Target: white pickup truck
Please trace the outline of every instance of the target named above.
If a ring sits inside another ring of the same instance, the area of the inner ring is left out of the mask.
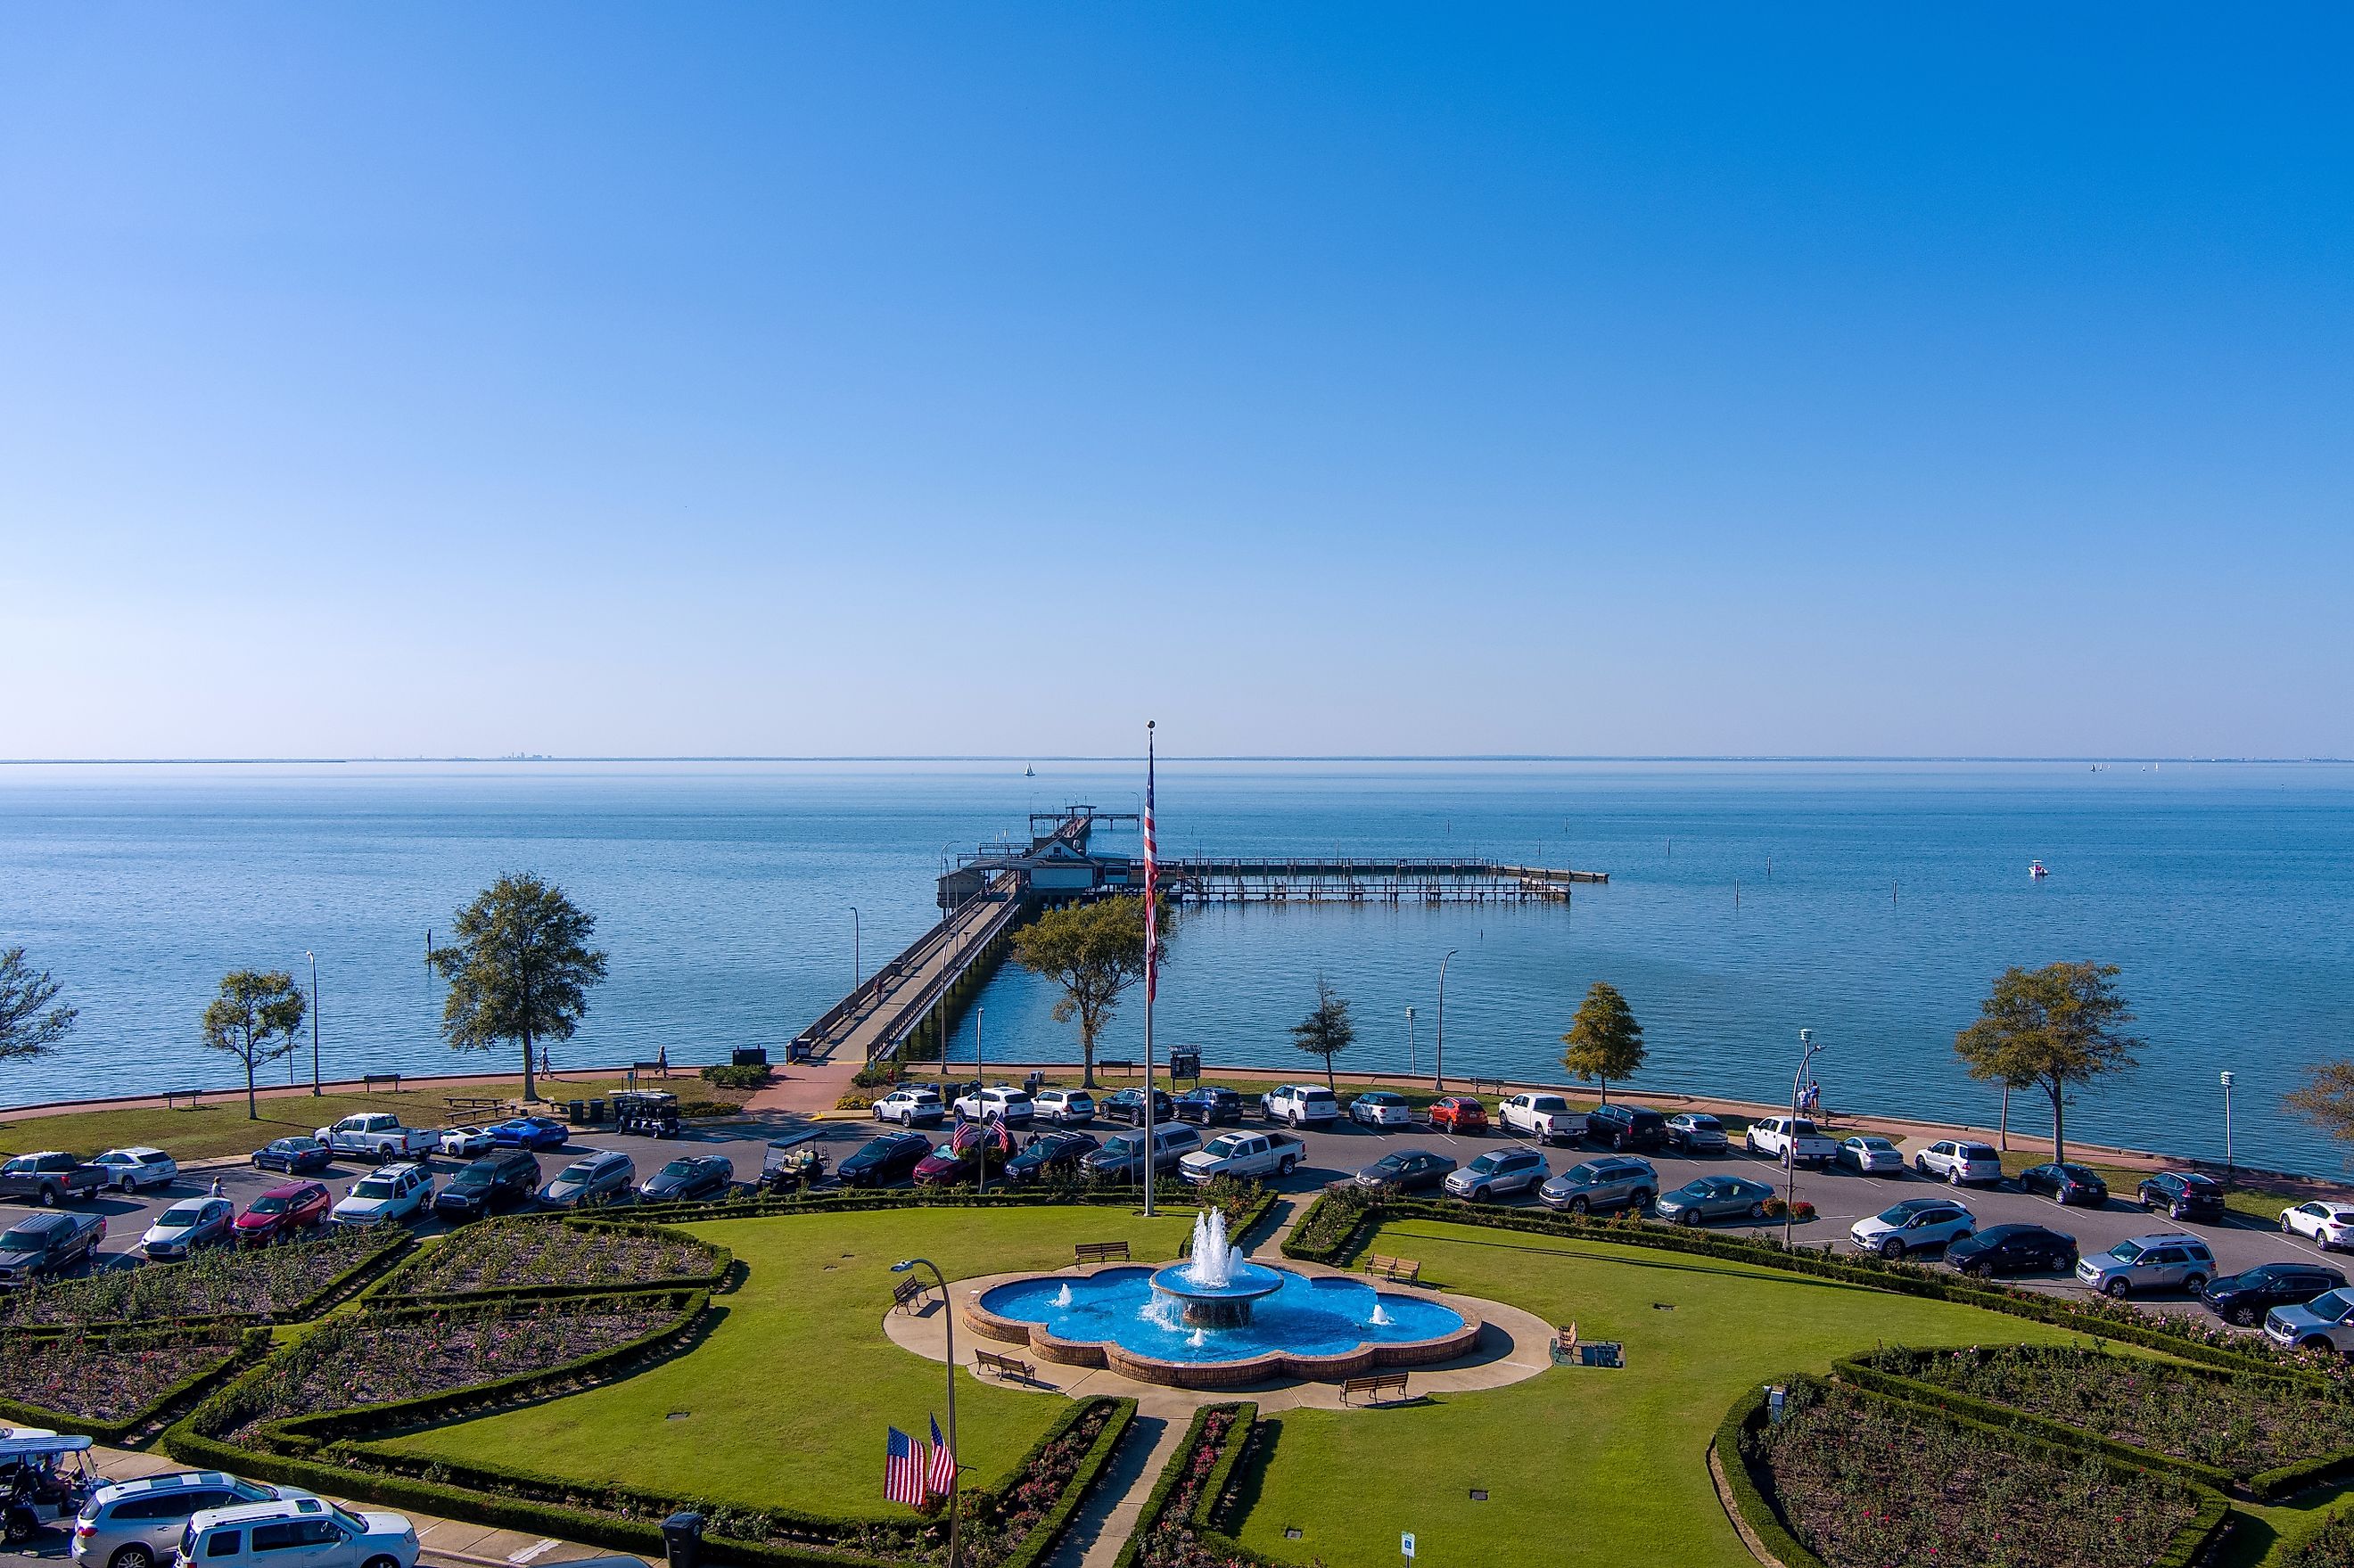
[[[1542,1142],[1573,1143],[1587,1135],[1588,1119],[1585,1114],[1571,1108],[1564,1096],[1526,1092],[1506,1099],[1499,1108],[1499,1122],[1506,1132],[1527,1136]]]
[[[1306,1153],[1301,1140],[1284,1133],[1235,1130],[1219,1135],[1204,1147],[1183,1156],[1179,1163],[1179,1175],[1196,1185],[1204,1185],[1223,1175],[1249,1180],[1289,1176]]]
[[[1824,1166],[1836,1157],[1838,1147],[1834,1140],[1819,1132],[1815,1123],[1805,1118],[1771,1117],[1751,1121],[1744,1135],[1744,1147],[1749,1153],[1785,1164]]]
[[[439,1150],[440,1131],[404,1128],[396,1114],[368,1113],[347,1117],[330,1127],[318,1128],[314,1137],[336,1154],[360,1156],[386,1163],[406,1157],[426,1157]]]

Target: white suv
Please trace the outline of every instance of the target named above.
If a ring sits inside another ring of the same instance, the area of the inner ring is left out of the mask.
[[[1916,1172],[1925,1177],[1941,1177],[1956,1186],[1970,1183],[1999,1184],[2004,1177],[1999,1154],[1993,1147],[1980,1142],[1946,1139],[1936,1141],[1914,1154],[1914,1166]]]
[[[1588,1117],[1571,1108],[1563,1096],[1553,1094],[1524,1093],[1507,1098],[1500,1107],[1498,1120],[1503,1130],[1545,1141],[1573,1142],[1585,1136],[1588,1128]]]
[[[1010,1127],[1028,1125],[1034,1118],[1034,1107],[1027,1092],[1013,1085],[1002,1084],[958,1097],[952,1104],[958,1119],[983,1122],[995,1118]]]
[[[1092,1121],[1096,1114],[1096,1106],[1090,1093],[1084,1089],[1063,1089],[1050,1088],[1040,1091],[1034,1098],[1034,1112],[1038,1118],[1063,1126],[1077,1126]]]
[[[896,1121],[911,1128],[918,1123],[934,1124],[945,1118],[946,1111],[937,1092],[929,1087],[902,1086],[879,1097],[871,1107],[874,1118],[881,1121]]]
[[[295,1494],[274,1500],[206,1510],[194,1515],[182,1533],[176,1558],[177,1568],[263,1568],[271,1564],[301,1564],[302,1568],[415,1568],[419,1552],[419,1538],[408,1519],[394,1513],[371,1511],[356,1514],[313,1496]]]
[[[332,1219],[341,1225],[366,1226],[414,1217],[430,1204],[433,1193],[433,1179],[415,1163],[382,1166],[353,1184],[347,1195],[333,1206]]]
[[[1306,1125],[1330,1123],[1339,1118],[1338,1099],[1330,1088],[1317,1086],[1283,1085],[1262,1096],[1262,1109],[1268,1119],[1287,1122],[1296,1129]]]
[[[1876,1215],[1861,1219],[1850,1227],[1850,1240],[1860,1250],[1875,1253],[1891,1259],[1899,1259],[1913,1252],[1944,1247],[1975,1233],[1975,1219],[1970,1211],[1956,1201],[1939,1198],[1912,1198],[1900,1202]]]

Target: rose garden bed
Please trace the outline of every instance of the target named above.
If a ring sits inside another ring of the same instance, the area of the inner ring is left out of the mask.
[[[2328,1519],[2321,1527],[2290,1551],[2282,1561],[2282,1568],[2354,1568],[2354,1509],[2342,1510]]]
[[[462,1229],[420,1252],[386,1281],[376,1298],[479,1296],[497,1293],[606,1292],[620,1288],[685,1284],[715,1286],[731,1261],[726,1250],[661,1226],[528,1218],[484,1222]]]
[[[182,1331],[115,1329],[95,1331],[0,1334],[0,1415],[35,1425],[72,1427],[102,1437],[115,1437],[139,1427],[159,1409],[186,1396],[241,1356],[262,1348],[235,1324],[217,1324]]]
[[[226,1246],[207,1249],[185,1263],[101,1269],[83,1277],[40,1281],[0,1297],[0,1326],[106,1323],[154,1323],[201,1318],[294,1318],[307,1315],[409,1243],[406,1231],[370,1232],[333,1229],[316,1239],[258,1249]]]

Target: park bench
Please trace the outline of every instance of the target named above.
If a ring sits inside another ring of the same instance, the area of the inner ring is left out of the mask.
[[[197,1108],[199,1097],[203,1090],[196,1088],[164,1091],[164,1098],[166,1110],[173,1108],[176,1100],[185,1098],[190,1110]]]
[[[982,1371],[995,1372],[1002,1380],[1017,1376],[1024,1382],[1035,1381],[1034,1367],[1031,1362],[993,1351],[981,1350],[976,1351],[976,1372]]]
[[[1624,1367],[1623,1346],[1619,1341],[1581,1341],[1576,1324],[1573,1323],[1559,1327],[1550,1347],[1551,1360],[1556,1364],[1575,1365],[1617,1369]]]
[[[1075,1265],[1116,1261],[1128,1262],[1130,1257],[1129,1244],[1124,1240],[1081,1243],[1075,1245]]]
[[[917,1310],[930,1287],[924,1282],[913,1277],[901,1279],[895,1287],[893,1292],[895,1309],[904,1309],[913,1313]]]
[[[1419,1284],[1420,1263],[1416,1260],[1374,1254],[1365,1259],[1366,1272],[1392,1282]]]
[[[1403,1371],[1380,1372],[1345,1380],[1341,1389],[1342,1404],[1347,1406],[1354,1397],[1362,1396],[1370,1404],[1382,1403],[1386,1394],[1402,1401],[1407,1397],[1408,1374]]]
[[[388,1073],[372,1073],[363,1075],[364,1093],[373,1094],[380,1084],[388,1084],[392,1092],[399,1093],[402,1075],[399,1072]]]

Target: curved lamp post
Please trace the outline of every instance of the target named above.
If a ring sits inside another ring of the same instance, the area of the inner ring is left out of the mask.
[[[1784,1157],[1787,1173],[1783,1241],[1786,1250],[1791,1245],[1797,1163],[1794,1149],[1787,1138]],[[1798,1115],[1798,1102],[1802,1085],[1811,1058],[1820,1048],[1814,1042],[1813,1030],[1803,1027],[1798,1033],[1803,1053],[1797,1072],[1794,1078],[1790,1117],[1794,1124]]]
[[[1438,993],[1436,1037],[1434,1090],[1439,1092],[1444,1092],[1444,1007],[1446,978],[1447,964],[1459,949],[1450,949],[1443,956],[1438,977]]]
[[[946,1334],[948,1440],[952,1459],[958,1448],[957,1417],[954,1384],[955,1360],[953,1334],[953,1321],[945,1278],[938,1266],[927,1257],[913,1257],[891,1265],[892,1273],[907,1273],[919,1266],[931,1271],[941,1297],[943,1325]],[[948,1568],[960,1568],[959,1542],[959,1485],[953,1481],[950,1491]]]

